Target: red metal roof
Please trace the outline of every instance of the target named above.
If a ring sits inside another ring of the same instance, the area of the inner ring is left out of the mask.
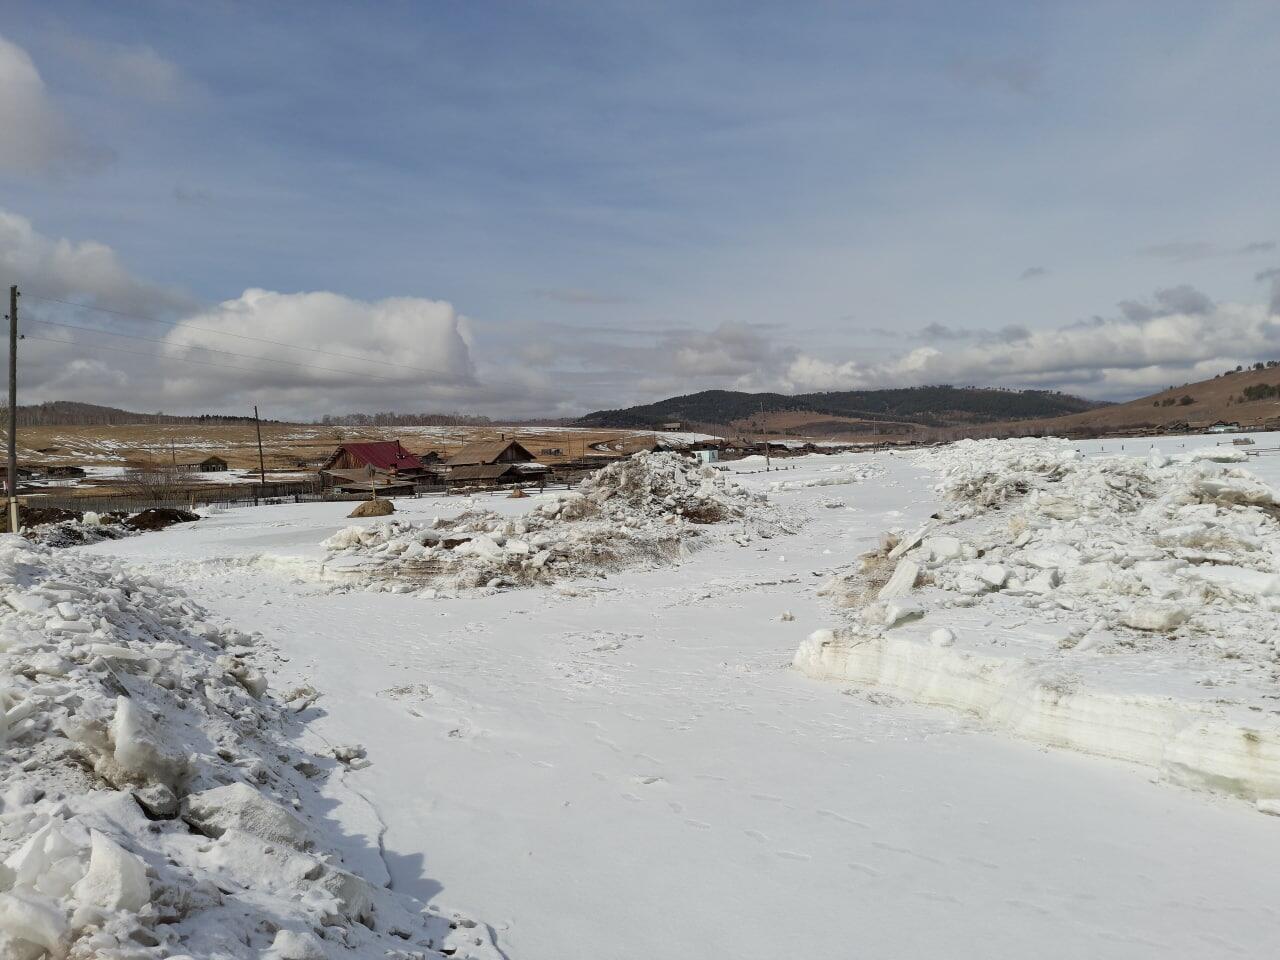
[[[379,470],[391,471],[420,470],[424,468],[418,457],[405,450],[398,441],[382,441],[378,442],[367,442],[347,443],[340,445],[339,450],[346,450],[353,457]]]

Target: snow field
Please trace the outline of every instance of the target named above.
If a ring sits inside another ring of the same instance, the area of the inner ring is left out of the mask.
[[[938,490],[950,507],[946,513],[865,560],[861,570],[835,578],[824,590],[855,610],[847,627],[814,632],[795,653],[794,665],[807,674],[870,684],[913,700],[968,710],[995,726],[1034,740],[1154,766],[1172,781],[1234,793],[1267,805],[1280,794],[1280,724],[1271,691],[1280,672],[1280,502],[1273,488],[1239,465],[1247,458],[1239,448],[1209,447],[1169,456],[1086,458],[1066,440],[965,441],[925,453],[920,462],[942,474]],[[1019,618],[1023,636],[1011,641],[1001,624]]]
[[[302,716],[319,694],[306,686],[273,696],[263,671],[275,666],[255,635],[212,623],[203,609],[169,584],[71,550],[56,552],[13,535],[0,536],[0,858],[0,957],[9,958],[268,958],[298,960],[356,954],[422,958],[447,948],[457,956],[496,957],[491,944],[469,921],[421,913],[421,905],[383,888],[387,875],[356,876],[337,850],[350,844],[327,823],[325,791],[341,793],[346,770],[359,762],[358,751],[334,751],[326,758],[298,748]]]
[[[220,617],[262,631],[255,652],[281,651],[272,682],[327,691],[301,733],[365,746],[369,763],[348,766],[323,789],[329,817],[363,845],[340,844],[348,868],[373,879],[385,865],[396,891],[430,902],[443,899],[489,921],[505,955],[522,960],[699,956],[854,955],[872,960],[919,956],[1124,960],[1266,956],[1280,937],[1271,879],[1280,848],[1275,822],[1228,798],[1169,788],[1130,767],[999,735],[970,713],[917,707],[875,685],[813,681],[789,667],[794,651],[845,597],[817,588],[872,548],[884,529],[916,530],[933,513],[953,514],[914,455],[883,453],[788,459],[785,479],[818,479],[838,468],[870,465],[878,472],[859,483],[769,491],[778,473],[737,478],[800,531],[736,542],[737,522],[697,527],[705,547],[671,563],[627,565],[601,578],[563,579],[522,590],[469,590],[448,599],[326,587],[309,575],[327,555],[319,543],[348,525],[346,505],[310,504],[221,511],[186,527],[76,550],[127,558],[127,569],[180,580]],[[939,649],[1035,659],[1071,635],[1068,610],[1042,610],[995,589],[974,599],[919,585],[900,597],[877,600],[907,548],[865,576],[871,597],[904,617],[888,634]],[[1203,702],[1245,716],[1268,704],[1244,661],[1213,656],[1196,673],[1173,646],[1153,661],[1120,648],[1110,656],[1078,656],[1045,682]],[[406,500],[397,519],[423,521],[485,508],[515,522],[538,505],[536,497]],[[963,522],[1007,524],[1008,508]],[[956,523],[940,533],[982,546]]]

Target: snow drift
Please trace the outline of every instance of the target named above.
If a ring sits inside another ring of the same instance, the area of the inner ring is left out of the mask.
[[[384,956],[498,956],[470,922],[422,913],[422,905],[383,889],[384,877],[361,878],[334,851],[337,840],[323,819],[318,787],[328,777],[348,774],[341,760],[310,755],[293,746],[302,710],[318,695],[308,688],[277,696],[270,693],[254,635],[209,623],[201,608],[168,585],[127,572],[119,565],[0,535],[0,796],[0,957],[11,958],[317,958],[357,954]]]

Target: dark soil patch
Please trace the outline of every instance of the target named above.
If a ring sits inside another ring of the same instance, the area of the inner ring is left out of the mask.
[[[158,531],[179,523],[192,522],[200,519],[199,515],[187,510],[167,508],[150,508],[124,520],[124,526],[132,530],[141,531]]]

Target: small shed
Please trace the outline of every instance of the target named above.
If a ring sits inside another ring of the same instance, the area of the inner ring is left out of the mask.
[[[216,455],[211,455],[195,465],[197,470],[204,473],[213,472],[225,472],[228,468],[228,461],[221,457]]]
[[[47,477],[54,479],[77,479],[86,477],[86,471],[81,467],[75,465],[65,464],[55,464],[45,468],[44,472]]]

